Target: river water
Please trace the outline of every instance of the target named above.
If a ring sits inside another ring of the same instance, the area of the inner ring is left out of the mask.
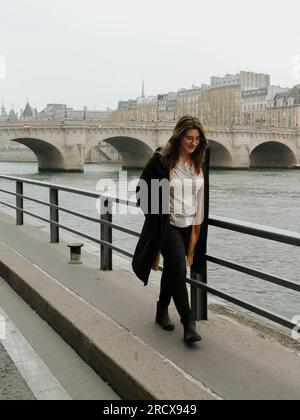
[[[211,170],[210,179],[210,217],[219,216],[300,233],[300,170],[255,169],[253,170]],[[298,248],[209,226],[208,254],[291,280],[300,283],[300,254]],[[291,319],[300,315],[300,294],[246,275],[209,263],[208,268],[208,280],[210,285],[246,301]],[[121,167],[117,165],[86,165],[84,174],[45,173],[39,174],[35,163],[0,163],[0,174],[7,174],[94,191],[99,180],[107,178],[118,182]],[[97,218],[96,199],[83,198],[67,193],[60,193],[60,205]],[[62,214],[60,219],[63,224],[98,238],[100,234],[98,226],[71,216]],[[114,222],[140,232],[145,217],[141,214],[114,215]],[[114,244],[133,253],[138,238],[114,231],[113,238]],[[48,200],[48,191],[32,186],[25,186],[24,193],[44,200]],[[26,202],[25,208],[48,218],[49,210],[33,203]],[[129,182],[140,177],[141,171],[133,170],[127,174]],[[0,179],[0,187],[14,188],[12,183]],[[5,195],[5,201],[13,203],[13,199]],[[0,201],[4,200],[4,194],[0,193]]]

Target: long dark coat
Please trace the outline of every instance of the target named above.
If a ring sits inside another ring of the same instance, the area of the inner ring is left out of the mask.
[[[170,222],[170,214],[163,214],[160,207],[159,214],[151,214],[151,212],[145,213],[145,220],[140,237],[137,244],[132,261],[132,267],[134,272],[139,279],[147,286],[151,269],[158,270],[161,249],[165,243],[166,236]],[[192,256],[191,270],[198,274],[202,274],[204,265],[207,245],[208,217],[208,171],[210,151],[208,147],[203,168],[204,182],[204,205],[205,209],[204,214],[204,220],[201,226],[193,226],[192,236],[194,237],[194,243],[191,238],[190,249]],[[151,179],[170,179],[170,171],[165,162],[165,157],[158,152],[162,149],[158,147],[155,151],[152,157],[147,163],[139,179],[147,181],[148,189],[151,195]],[[149,199],[148,209],[151,209],[151,198],[149,194]],[[138,184],[136,191],[138,194],[139,188]],[[140,204],[140,200],[138,200],[138,205]]]

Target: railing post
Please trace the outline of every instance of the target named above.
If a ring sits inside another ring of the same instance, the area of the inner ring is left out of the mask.
[[[208,320],[208,296],[207,291],[201,288],[191,285],[191,308],[194,321]],[[205,261],[203,270],[202,275],[196,273],[191,270],[191,279],[196,279],[194,280],[200,281],[205,284],[207,284],[207,262]]]
[[[210,148],[208,147],[206,152],[204,170],[204,220],[201,227],[201,246],[202,254],[201,258],[204,258],[203,264],[203,268],[201,272],[201,275],[191,270],[191,278],[201,282],[206,285],[207,283],[207,261],[205,257],[207,250],[207,237],[208,233],[209,213],[209,178],[210,156]],[[191,285],[191,306],[193,317],[195,321],[208,320],[208,294],[206,289],[201,288]]]
[[[101,244],[101,271],[112,271],[112,249],[105,246]],[[106,211],[104,212],[101,211],[101,219],[108,222],[112,223],[112,203],[110,200],[101,198],[101,209]],[[101,240],[112,244],[112,228],[109,226],[101,224],[100,228],[101,230]]]
[[[50,226],[50,242],[53,243],[59,243],[59,227],[51,223]],[[58,190],[50,187],[49,192],[49,200],[51,205],[59,206]],[[56,208],[51,206],[50,209],[50,221],[52,222],[59,223],[59,210]]]
[[[24,201],[22,195],[23,197],[23,182],[17,181],[16,184],[16,193],[20,195],[17,195],[16,198],[16,207],[20,209],[17,209],[16,212],[16,225],[23,225],[24,223],[24,213],[20,210],[23,210],[23,205]]]

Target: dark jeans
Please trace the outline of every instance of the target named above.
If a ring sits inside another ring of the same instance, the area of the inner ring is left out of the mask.
[[[165,306],[169,306],[172,296],[182,322],[192,318],[192,313],[190,307],[186,282],[187,272],[186,257],[190,237],[192,229],[192,226],[181,228],[171,225],[170,226],[161,253],[164,260],[164,267],[161,279],[161,285],[159,301]]]

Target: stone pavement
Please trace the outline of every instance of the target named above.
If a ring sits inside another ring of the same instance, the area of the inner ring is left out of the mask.
[[[10,358],[2,344],[0,342],[0,400],[34,400],[35,398],[25,381],[19,372],[17,368]]]

